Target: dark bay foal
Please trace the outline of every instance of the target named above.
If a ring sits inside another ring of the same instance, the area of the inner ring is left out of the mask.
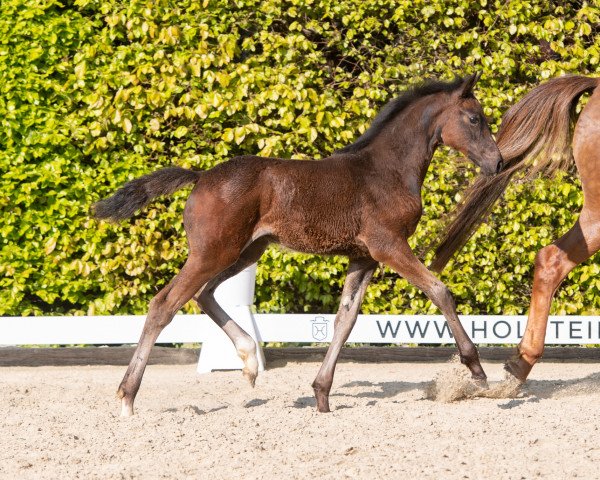
[[[434,151],[441,143],[464,153],[487,174],[494,174],[502,168],[502,161],[479,103],[471,93],[478,76],[473,75],[453,82],[430,81],[408,91],[386,105],[368,130],[352,144],[320,161],[287,160],[250,156],[234,158],[207,171],[192,171],[176,167],[166,168],[127,183],[112,196],[94,205],[95,217],[116,220],[127,219],[157,196],[170,194],[188,184],[195,184],[184,210],[184,223],[189,245],[189,257],[177,276],[152,299],[139,344],[118,390],[122,403],[122,415],[133,415],[133,406],[152,347],[161,331],[185,303],[194,298],[200,306],[228,335],[245,365],[243,372],[253,386],[257,375],[256,345],[252,338],[236,324],[218,304],[213,295],[218,284],[257,261],[269,243],[278,243],[297,251],[320,254],[343,254],[351,259],[335,324],[334,337],[313,385],[319,412],[329,412],[329,394],[339,353],[355,323],[366,288],[379,262],[386,264],[407,280],[423,290],[444,315],[456,340],[461,359],[476,380],[485,383],[486,376],[480,364],[476,348],[460,324],[450,292],[413,254],[407,240],[414,232],[422,213],[420,190]]]

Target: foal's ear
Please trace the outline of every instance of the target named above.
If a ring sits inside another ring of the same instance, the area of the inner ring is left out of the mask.
[[[460,88],[460,98],[466,98],[473,96],[472,90],[476,83],[479,79],[482,73],[478,72],[464,78],[462,84]]]

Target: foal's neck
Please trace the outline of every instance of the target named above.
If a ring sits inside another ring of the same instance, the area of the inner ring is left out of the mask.
[[[377,168],[395,173],[395,180],[399,180],[414,194],[419,194],[433,155],[437,147],[441,142],[441,115],[447,104],[447,95],[441,94],[431,94],[416,101],[401,112],[387,125],[372,143],[370,150],[372,160]]]

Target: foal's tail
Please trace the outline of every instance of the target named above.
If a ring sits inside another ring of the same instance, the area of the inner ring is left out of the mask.
[[[111,196],[96,203],[91,207],[94,218],[117,221],[129,218],[138,210],[144,207],[158,196],[169,195],[189,184],[196,183],[202,173],[178,167],[168,167],[133,180],[125,184]]]
[[[432,245],[438,244],[435,253],[435,257],[430,267],[434,271],[441,272],[455,252],[465,244],[505,190],[514,174],[525,170],[529,179],[539,172],[549,175],[560,169],[568,167],[572,160],[571,140],[572,136],[572,122],[579,97],[587,91],[591,91],[598,85],[599,79],[581,76],[571,75],[557,78],[539,86],[526,95],[521,101],[511,107],[504,115],[496,140],[506,166],[503,172],[493,177],[480,176],[468,189],[463,200],[449,216],[450,220],[438,239]]]

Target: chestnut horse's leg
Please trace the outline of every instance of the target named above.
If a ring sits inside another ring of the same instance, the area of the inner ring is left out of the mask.
[[[210,262],[197,255],[190,255],[182,269],[167,286],[160,291],[150,302],[149,310],[139,342],[128,368],[116,394],[122,399],[122,416],[129,416],[133,414],[133,406],[135,397],[140,386],[143,374],[152,348],[161,331],[169,324],[176,313],[184,304],[188,302],[201,287],[222,268],[215,265],[215,261]]]
[[[329,412],[329,393],[333,382],[334,372],[340,351],[347,339],[355,323],[367,286],[370,281],[377,266],[377,262],[370,258],[356,260],[351,260],[348,273],[344,285],[340,305],[335,319],[333,339],[328,349],[323,363],[312,385],[314,390],[317,403],[317,411],[322,412]]]
[[[566,275],[576,266],[589,258],[600,249],[600,184],[598,172],[598,164],[600,148],[600,89],[596,88],[579,117],[575,129],[572,143],[575,162],[580,175],[584,197],[584,205],[577,222],[565,235],[551,245],[540,250],[536,256],[531,303],[526,330],[514,357],[507,362],[506,369],[521,382],[525,381],[533,366],[543,354],[547,323],[553,295]]]
[[[243,374],[248,380],[252,386],[254,386],[258,371],[258,361],[256,353],[256,343],[221,307],[214,298],[214,293],[217,287],[224,281],[240,272],[257,261],[268,245],[269,241],[268,237],[261,237],[245,248],[237,261],[205,284],[195,298],[200,307],[227,335],[232,341],[238,354],[244,363]]]
[[[600,211],[594,214],[584,207],[576,224],[562,237],[552,244],[541,249],[536,256],[532,296],[527,325],[523,338],[517,348],[516,356],[507,362],[505,368],[521,382],[525,381],[533,366],[543,354],[548,317],[553,295],[562,281],[573,268],[589,258],[600,249]]]
[[[487,385],[487,378],[480,363],[478,351],[461,324],[457,314],[454,300],[448,288],[425,267],[414,254],[405,239],[392,239],[388,234],[384,239],[380,238],[367,243],[371,254],[375,259],[388,265],[409,282],[422,290],[428,297],[441,311],[444,316],[455,339],[462,363],[468,367],[474,379],[483,386]]]

